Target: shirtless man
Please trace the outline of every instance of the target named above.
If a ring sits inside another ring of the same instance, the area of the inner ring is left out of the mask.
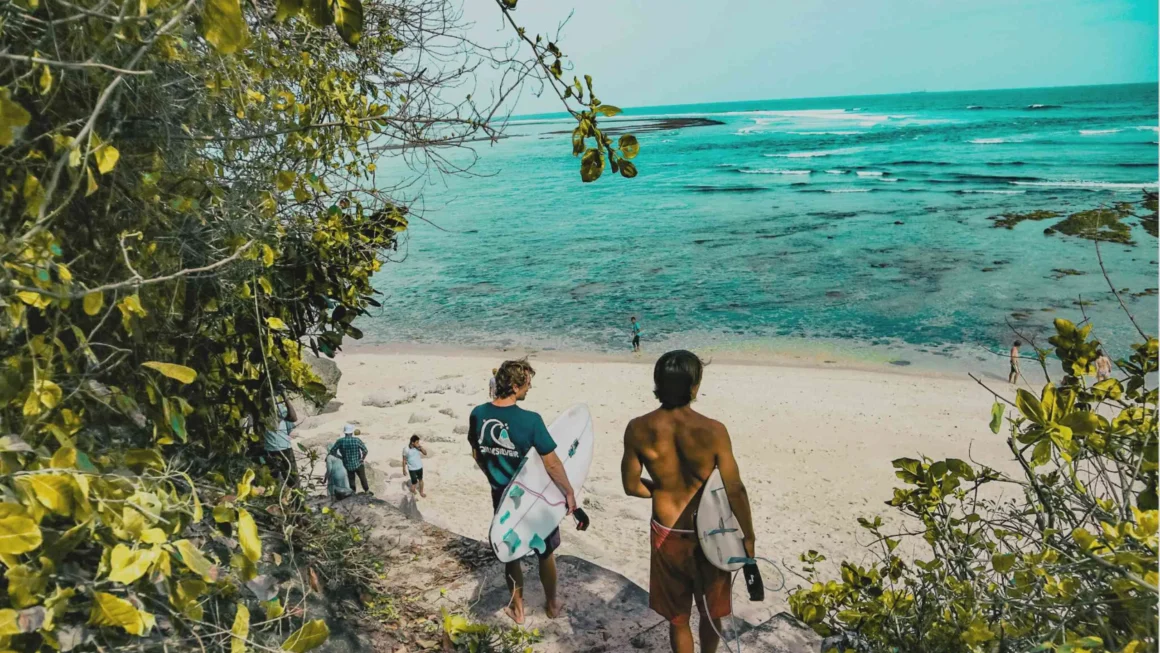
[[[1019,349],[1022,344],[1020,340],[1015,340],[1009,354],[1010,364],[1010,368],[1008,380],[1009,383],[1016,383],[1020,374],[1020,354]]]
[[[623,486],[627,495],[652,499],[650,591],[650,607],[670,622],[670,646],[675,653],[692,653],[694,645],[689,621],[694,598],[701,614],[699,633],[702,652],[712,653],[717,650],[722,617],[731,613],[731,575],[714,567],[707,561],[698,543],[693,516],[703,486],[715,467],[719,470],[732,509],[742,528],[746,553],[753,559],[755,541],[749,502],[724,424],[696,413],[690,405],[698,393],[704,364],[691,352],[680,350],[663,354],[654,367],[655,394],[662,407],[630,421],[626,429],[622,473]],[[648,478],[642,478],[642,468],[648,472]]]
[[[1111,377],[1112,369],[1112,363],[1110,359],[1104,351],[1101,349],[1097,351],[1097,357],[1095,361],[1095,366],[1097,374],[1097,382],[1103,381]]]

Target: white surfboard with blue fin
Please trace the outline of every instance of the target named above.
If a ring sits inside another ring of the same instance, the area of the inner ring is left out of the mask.
[[[549,477],[539,454],[533,449],[527,455],[505,490],[491,524],[489,539],[494,552],[502,563],[516,560],[535,552],[543,553],[546,546],[545,540],[565,517],[567,510],[564,496]],[[548,431],[557,445],[556,451],[575,493],[579,493],[588,475],[593,455],[594,437],[591,415],[586,404],[577,404],[568,409],[548,426]]]
[[[714,468],[704,487],[694,519],[701,548],[708,561],[719,569],[731,572],[739,571],[747,562],[753,562],[747,556],[744,545],[744,535],[730,505],[726,491],[718,469]]]

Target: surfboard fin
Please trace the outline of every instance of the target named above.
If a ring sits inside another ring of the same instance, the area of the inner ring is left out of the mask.
[[[521,540],[514,530],[510,530],[503,536],[503,542],[509,546],[509,553],[513,553],[520,544]]]
[[[542,538],[537,534],[535,534],[529,543],[529,546],[539,554],[543,554],[546,549],[546,544]]]
[[[505,523],[510,517],[511,515],[511,511],[508,511],[504,513],[504,515],[500,518],[499,522],[501,525]]]
[[[509,498],[513,501],[514,508],[518,510],[520,506],[521,499],[525,492],[521,486],[515,485],[508,494]]]

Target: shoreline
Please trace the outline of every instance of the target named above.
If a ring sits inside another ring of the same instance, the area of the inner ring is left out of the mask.
[[[871,345],[845,345],[824,340],[803,339],[797,342],[786,341],[773,348],[758,342],[745,342],[733,347],[692,348],[707,364],[804,370],[824,370],[877,373],[907,377],[970,381],[971,374],[984,380],[1006,381],[1007,356],[978,348],[992,355],[995,360],[968,360],[960,356],[933,354],[915,347]],[[665,347],[661,342],[653,349],[647,348],[638,353],[519,345],[503,346],[401,342],[378,342],[348,341],[339,355],[405,355],[482,358],[500,361],[526,357],[532,360],[560,363],[620,363],[651,366],[664,351],[684,347]],[[1023,369],[1029,383],[1034,386],[1044,380],[1035,360],[1024,358]],[[888,352],[897,352],[899,356],[889,356]]]
[[[889,524],[898,520],[883,504],[899,484],[890,461],[901,457],[962,458],[1004,470],[1012,465],[1004,438],[987,428],[992,395],[966,376],[942,377],[888,369],[866,370],[723,362],[718,359],[708,367],[694,409],[727,425],[751,500],[759,554],[795,568],[798,554],[813,548],[834,561],[866,562],[856,518],[882,515]],[[490,490],[471,457],[466,437],[468,413],[486,400],[491,368],[520,352],[394,344],[348,348],[336,358],[342,373],[337,397],[324,413],[302,420],[292,435],[300,445],[319,447],[335,441],[344,423],[355,423],[370,451],[366,461],[376,496],[397,506],[411,517],[486,542],[491,519]],[[537,372],[534,388],[522,407],[540,413],[548,424],[575,402],[589,405],[596,441],[591,471],[577,497],[592,519],[593,527],[581,533],[562,523],[563,552],[620,573],[642,587],[648,587],[650,501],[624,496],[620,475],[622,436],[627,421],[655,408],[651,368],[655,355],[649,351],[640,357],[540,351],[533,358]],[[424,460],[426,498],[411,499],[400,453],[411,435],[419,435],[430,453]],[[735,596],[738,616],[756,623],[786,609],[785,598],[797,581],[786,572],[788,587],[755,606]],[[1011,396],[1011,387],[996,381],[994,390]],[[770,588],[778,583],[775,573],[768,569]],[[561,579],[565,589],[576,579]]]

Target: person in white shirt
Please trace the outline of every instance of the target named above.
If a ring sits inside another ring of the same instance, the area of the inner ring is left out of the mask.
[[[422,457],[428,454],[420,443],[419,435],[413,435],[408,445],[403,449],[402,456],[403,466],[410,478],[410,490],[413,496],[417,492],[422,497],[426,497],[424,489]]]

